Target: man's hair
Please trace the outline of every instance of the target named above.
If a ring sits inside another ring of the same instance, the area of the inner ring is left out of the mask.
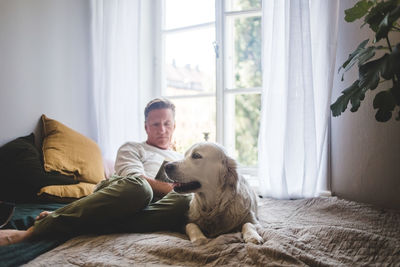
[[[145,118],[145,122],[147,121],[148,115],[150,111],[158,109],[171,109],[173,114],[173,118],[175,119],[175,106],[172,102],[167,99],[163,98],[158,98],[151,100],[146,106],[144,112]]]

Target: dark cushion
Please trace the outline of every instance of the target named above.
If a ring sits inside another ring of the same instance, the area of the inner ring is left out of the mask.
[[[72,177],[60,174],[56,172],[45,172],[43,165],[41,153],[34,144],[34,133],[30,134],[30,135],[18,138],[0,147],[0,200],[7,201],[19,202],[37,200],[37,193],[42,187],[50,185],[59,185],[74,184],[79,183],[72,178]]]

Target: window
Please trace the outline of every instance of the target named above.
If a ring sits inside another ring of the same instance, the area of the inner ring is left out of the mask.
[[[159,85],[159,94],[172,100],[176,104],[177,128],[174,136],[177,141],[177,149],[182,152],[192,144],[204,140],[215,141],[224,145],[228,150],[229,154],[233,156],[244,166],[251,168],[257,166],[257,143],[261,102],[261,86],[262,82],[261,59],[261,0],[160,0],[158,8],[161,14],[159,41],[157,48],[156,64],[161,74]]]

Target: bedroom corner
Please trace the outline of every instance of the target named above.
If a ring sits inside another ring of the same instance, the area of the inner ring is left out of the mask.
[[[375,116],[376,111],[372,106],[373,98],[377,91],[386,85],[382,84],[379,88],[367,94],[358,111],[354,113],[350,112],[350,106],[340,117],[331,117],[331,186],[334,194],[344,198],[377,205],[383,207],[395,209],[400,209],[400,122],[395,119],[395,114],[389,121],[384,123],[376,121]],[[335,70],[336,74],[333,85],[331,104],[335,101],[342,91],[358,78],[358,73],[355,67],[345,74],[344,81],[341,81],[342,73],[336,73],[340,66],[345,62],[349,55],[358,45],[362,41],[368,38],[373,39],[374,35],[367,25],[360,28],[364,21],[360,20],[348,24],[344,19],[344,10],[352,7],[357,1],[340,1],[338,44]],[[393,34],[393,43],[400,42],[400,36]]]
[[[355,114],[347,110],[339,117],[333,117],[329,106],[359,75],[354,69],[346,74],[343,82],[337,70],[361,41],[372,36],[367,26],[360,28],[362,22],[348,23],[344,22],[344,11],[357,3],[373,5],[374,0],[0,0],[0,182],[0,266],[247,266],[399,266],[400,255],[400,121],[378,122],[374,119],[373,97],[378,90],[368,95]],[[149,134],[164,128],[163,146],[150,142]],[[251,230],[261,238],[249,242],[242,228],[250,223]],[[189,236],[188,225],[205,236],[197,243]],[[219,143],[217,153],[210,153],[203,141]],[[211,228],[222,229],[215,235],[208,235],[198,221]],[[384,0],[396,5],[400,22],[400,0]],[[168,186],[157,196],[156,183]],[[395,42],[400,42],[400,25]],[[191,145],[199,142],[203,150]]]

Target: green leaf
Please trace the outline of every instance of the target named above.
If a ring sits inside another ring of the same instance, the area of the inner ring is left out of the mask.
[[[355,21],[355,20],[363,17],[367,13],[369,9],[373,4],[371,1],[363,0],[362,0],[358,2],[352,8],[345,10],[345,19],[347,22],[351,22]]]
[[[364,100],[365,96],[366,88],[359,88],[358,90],[353,93],[350,99],[352,106],[350,110],[352,112],[356,112],[359,108],[361,104],[361,101]]]
[[[374,99],[373,104],[374,109],[383,109],[389,111],[393,111],[395,106],[396,106],[395,100],[391,90],[387,90],[377,93]]]
[[[380,122],[385,122],[389,120],[392,116],[392,112],[391,111],[387,111],[379,109],[376,113],[375,116],[376,120]]]
[[[360,80],[356,80],[354,83],[343,91],[342,94],[330,107],[332,111],[332,115],[336,117],[337,116],[338,116],[345,111],[347,107],[349,102],[351,102],[352,106],[351,111],[353,112],[357,111],[361,103],[365,96],[365,89],[358,87],[359,81]]]
[[[400,17],[400,6],[397,6],[395,9],[390,11],[383,19],[378,26],[378,27],[375,38],[375,42],[377,42],[382,39],[387,37],[394,24]]]
[[[393,25],[400,17],[400,2],[399,0],[398,5],[395,9],[390,12],[389,21],[390,25]]]
[[[385,122],[389,120],[392,116],[392,112],[394,108],[396,105],[394,97],[389,89],[388,91],[383,91],[378,93],[375,97],[373,103],[373,105],[374,109],[378,109],[378,110],[375,116],[376,120],[381,122]]]
[[[398,78],[399,76],[400,78],[400,43],[394,47],[392,52],[388,55],[388,60],[384,61],[382,66],[381,75],[384,79],[388,80],[392,79],[396,74]]]
[[[391,54],[391,60],[392,60],[394,64],[393,65],[393,72],[397,77],[398,82],[400,78],[400,43],[398,43],[394,48],[392,53]]]
[[[393,87],[390,90],[391,93],[393,97],[396,104],[396,105],[400,106],[400,83],[395,83]]]
[[[378,86],[380,79],[380,73],[383,68],[384,65],[387,64],[388,58],[388,54],[385,54],[385,55],[378,59],[368,62],[364,64],[359,67],[359,87],[373,90],[374,89]]]
[[[357,57],[359,53],[365,49],[365,45],[369,42],[369,39],[367,39],[362,42],[361,42],[354,52],[351,53],[348,58],[343,64],[341,67],[339,67],[338,71],[339,73],[342,68],[347,69],[351,68],[352,65],[347,68],[348,65],[352,62],[354,57]],[[343,76],[342,79],[343,81]],[[353,62],[352,64],[354,64]]]
[[[396,0],[391,0],[389,1],[383,1],[378,3],[374,6],[371,9],[367,15],[366,15],[364,20],[366,24],[369,24],[369,27],[375,32],[377,32],[380,24],[387,14],[388,14],[392,11],[395,10],[398,5],[398,1]]]
[[[375,40],[374,42],[378,42],[380,39],[385,38],[386,38],[388,34],[391,27],[391,25],[389,25],[389,14],[387,14],[381,22],[378,27],[378,29],[376,33]]]
[[[377,48],[373,46],[371,46],[364,49],[359,50],[358,54],[355,55],[347,65],[346,67],[345,65],[344,71],[347,72],[357,61],[359,66],[363,64],[373,57],[375,56],[375,51]]]

